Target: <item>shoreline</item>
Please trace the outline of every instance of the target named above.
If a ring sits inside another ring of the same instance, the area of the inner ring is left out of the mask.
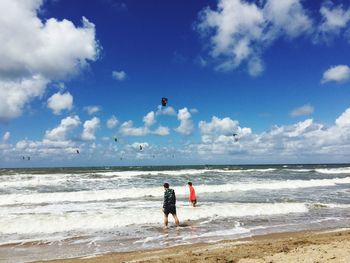
[[[159,249],[146,250],[126,252],[113,252],[94,256],[90,256],[78,258],[62,259],[43,261],[33,261],[36,262],[44,262],[55,263],[59,262],[70,263],[90,263],[131,262],[214,262],[249,263],[282,262],[350,262],[350,228],[343,229],[330,229],[311,231],[272,233],[265,235],[261,235],[233,240],[226,240],[213,243],[199,243],[187,245],[182,245]]]

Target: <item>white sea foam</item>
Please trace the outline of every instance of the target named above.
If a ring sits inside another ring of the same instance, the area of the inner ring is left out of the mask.
[[[139,208],[132,207],[121,210],[108,209],[90,210],[77,212],[63,213],[42,213],[15,215],[2,215],[0,218],[0,234],[40,234],[59,233],[73,231],[83,231],[84,233],[98,231],[116,229],[119,227],[131,225],[158,224],[162,224],[162,215],[159,207],[147,208]],[[222,203],[215,205],[204,205],[194,208],[187,206],[178,206],[177,210],[181,220],[196,220],[214,217],[238,217],[275,215],[279,214],[298,213],[303,213],[308,212],[307,206],[301,203]]]
[[[314,171],[311,169],[285,169],[285,171],[290,171],[303,173],[306,172]]]
[[[165,175],[192,175],[201,174],[212,170],[204,169],[185,169],[183,170],[171,170],[151,171],[117,171],[101,172],[97,172],[96,174],[108,177],[114,177],[116,176],[125,178],[139,176],[144,176]]]
[[[350,167],[342,167],[338,168],[329,168],[319,169],[315,169],[316,172],[324,174],[350,174]]]
[[[345,209],[350,208],[350,204],[320,204],[321,206],[324,205],[325,207],[334,208],[340,208]]]
[[[159,197],[163,196],[163,187],[151,187],[147,188],[125,188],[117,189],[95,190],[71,192],[40,193],[24,194],[16,194],[0,195],[0,205],[29,204],[51,203],[64,202],[87,202],[94,201],[115,200],[127,198],[138,198],[148,196]],[[334,186],[338,184],[350,184],[350,177],[343,178],[323,179],[299,180],[269,181],[253,183],[241,183],[217,185],[196,185],[196,191],[198,195],[205,193],[232,192],[242,191],[263,190],[297,189],[301,188],[322,187]],[[182,187],[173,187],[177,195],[182,196],[189,194],[187,185]]]
[[[98,172],[97,174],[111,177],[118,176],[126,178],[128,177],[143,176],[166,175],[175,176],[190,175],[194,175],[208,173],[233,173],[256,172],[268,172],[276,170],[275,168],[265,168],[263,169],[191,169],[173,170],[151,171],[116,171],[102,172]]]
[[[118,171],[96,172],[92,172],[81,174],[65,174],[61,173],[53,174],[26,174],[4,175],[0,178],[0,189],[12,188],[36,187],[39,186],[51,186],[72,184],[76,183],[79,184],[87,182],[105,182],[112,183],[112,182],[135,177],[154,176],[192,176],[204,174],[238,174],[259,172],[260,173],[275,171],[275,168],[266,168],[264,169],[191,169],[173,170],[151,171]]]

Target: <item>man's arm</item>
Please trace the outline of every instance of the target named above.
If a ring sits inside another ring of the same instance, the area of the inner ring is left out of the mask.
[[[166,190],[164,193],[163,208],[165,208],[167,206],[168,202],[168,196]]]

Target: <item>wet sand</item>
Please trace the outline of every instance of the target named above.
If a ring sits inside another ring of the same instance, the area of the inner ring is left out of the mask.
[[[120,253],[111,253],[88,258],[83,258],[47,261],[44,262],[85,263],[95,263],[99,262],[103,263],[128,262],[215,262],[248,263],[307,262],[313,263],[320,262],[350,262],[350,229],[337,229],[339,230],[317,231],[306,231],[289,233],[278,233],[254,237],[231,241],[225,241],[209,244],[200,244],[186,245],[155,250]]]

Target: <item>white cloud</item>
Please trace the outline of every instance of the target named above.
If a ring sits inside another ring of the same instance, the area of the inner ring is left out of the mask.
[[[1,99],[0,108],[0,121],[6,121],[17,117],[21,115],[24,107],[27,103],[33,100],[34,98],[42,96],[45,90],[46,86],[49,81],[41,76],[37,75],[35,76],[26,78],[19,80],[11,81],[13,80],[2,80],[0,76],[0,101]],[[2,63],[0,59],[0,65]],[[1,50],[1,44],[0,47]]]
[[[100,122],[99,118],[95,117],[90,120],[85,121],[83,127],[84,125],[84,129],[83,132],[81,136],[82,140],[96,140],[95,133],[100,126]]]
[[[350,150],[350,108],[344,111],[335,121],[335,125],[328,127],[322,124],[314,122],[311,118],[291,125],[279,126],[274,126],[271,130],[257,134],[252,133],[251,128],[242,128],[232,123],[236,123],[228,118],[221,119],[214,116],[210,122],[200,122],[200,127],[202,138],[201,143],[195,144],[192,143],[187,145],[185,150],[193,156],[198,153],[203,158],[210,158],[207,156],[221,156],[232,157],[246,162],[250,160],[268,162],[300,162],[320,160],[329,161],[346,160]],[[225,132],[234,126],[239,138],[237,142]]]
[[[313,113],[314,111],[314,107],[310,106],[312,105],[307,104],[292,110],[290,113],[290,116],[295,117],[306,115],[309,115]]]
[[[203,143],[208,144],[206,143],[213,144],[220,143],[233,144],[235,141],[233,135],[235,133],[241,138],[251,134],[251,128],[240,128],[238,121],[235,121],[227,117],[221,119],[215,116],[213,116],[210,122],[200,121],[199,126],[202,137],[201,138]]]
[[[186,107],[184,108],[179,110],[178,113],[177,117],[180,122],[180,125],[174,130],[177,132],[184,135],[188,135],[192,134],[194,126],[192,121],[191,118],[191,114]]]
[[[57,161],[59,159],[67,161],[71,161],[71,157],[76,151],[76,145],[73,141],[69,140],[57,141],[53,141],[46,139],[40,141],[22,140],[17,142],[11,153],[7,153],[17,157],[22,155],[34,157],[36,161],[46,159],[51,161],[53,160]]]
[[[163,107],[160,105],[159,105],[157,110],[156,113],[157,117],[159,115],[164,115],[175,116],[177,115],[175,109],[172,107],[171,106]]]
[[[62,94],[59,92],[51,96],[48,100],[48,105],[47,103],[48,108],[52,109],[54,114],[57,115],[61,114],[61,111],[66,110],[71,110],[73,106],[73,96],[68,92]]]
[[[204,121],[200,121],[199,123],[199,127],[202,134],[206,135],[207,134],[213,134],[232,135],[234,133],[238,126],[238,122],[234,121],[227,117],[222,119],[217,118],[219,117],[213,116],[211,122],[208,123]]]
[[[49,18],[43,21],[39,18],[37,14],[43,2],[42,0],[29,0],[25,1],[17,0],[1,0],[0,5],[0,97],[1,102],[0,109],[0,120],[8,120],[20,116],[25,106],[33,100],[42,96],[49,82],[63,80],[77,73],[87,65],[88,61],[94,61],[97,57],[99,48],[95,38],[95,26],[83,17],[82,22],[82,27],[76,27],[71,21],[64,19],[61,22],[54,18]]]
[[[88,107],[84,107],[84,110],[90,115],[92,115],[100,111],[101,111],[101,107],[97,106],[86,106]]]
[[[155,113],[152,111],[150,112],[145,116],[144,115],[143,121],[145,124],[145,126],[149,127],[153,125],[156,122],[155,117]]]
[[[6,142],[10,139],[10,132],[7,131],[7,133],[6,131],[3,137],[3,141]]]
[[[119,122],[117,118],[113,115],[107,120],[107,126],[110,130],[111,129],[117,126]]]
[[[127,75],[126,74],[124,71],[112,71],[112,77],[117,80],[121,81],[125,80]]]
[[[233,160],[244,163],[253,163],[260,162],[269,163],[274,162],[279,163],[284,162],[347,161],[350,151],[350,107],[336,118],[335,123],[329,127],[309,119],[290,125],[273,126],[270,130],[259,133],[253,133],[249,127],[240,127],[237,121],[228,117],[222,118],[214,116],[208,121],[201,121],[199,125],[201,136],[201,140],[197,143],[187,141],[180,145],[176,144],[176,149],[172,145],[159,147],[151,145],[145,142],[135,142],[117,146],[113,144],[109,147],[96,143],[76,143],[68,138],[78,136],[71,134],[80,122],[77,116],[63,119],[59,127],[47,132],[42,141],[21,140],[14,144],[0,143],[0,159],[6,161],[22,155],[33,156],[38,160],[72,160],[72,156],[78,148],[83,153],[88,161],[115,160],[117,151],[124,159],[151,159],[154,154],[159,158],[171,158],[175,151],[180,158],[194,160],[228,161]],[[148,135],[167,135],[168,128],[161,126],[153,132],[144,126],[140,128]],[[238,142],[232,137],[231,129],[238,134]],[[133,128],[132,123],[128,122],[132,132],[139,128]],[[143,145],[143,152],[138,148]]]
[[[130,148],[128,149],[133,151],[135,150],[139,151],[140,150],[140,146],[142,146],[143,149],[149,148],[150,147],[149,143],[145,142],[135,142],[129,145],[127,145],[127,148]]]
[[[329,2],[328,1],[328,5],[324,5],[320,8],[320,12],[322,16],[322,21],[318,29],[319,37],[323,38],[323,39],[327,40],[331,37],[337,35],[339,35],[342,29],[346,29],[347,25],[350,20],[350,8],[346,10],[340,5],[339,6],[335,6]]]
[[[349,80],[350,78],[350,68],[346,65],[336,65],[338,66],[333,66],[331,67],[323,73],[323,77],[322,78],[321,83],[325,83],[331,81],[339,82],[343,82]]]
[[[173,109],[171,107],[171,110],[167,111],[160,108],[158,108],[157,112],[151,111],[148,113],[143,117],[144,126],[138,127],[134,127],[133,125],[133,121],[131,120],[122,123],[119,129],[119,132],[124,135],[129,136],[141,136],[152,135],[165,136],[169,134],[169,128],[164,126],[158,126],[155,130],[151,130],[150,127],[156,123],[156,116],[161,115],[167,115],[172,114]]]
[[[130,121],[125,122],[121,125],[119,130],[121,134],[125,135],[134,136],[143,136],[148,135],[150,131],[149,130],[147,127],[133,127],[133,121],[129,120]]]
[[[307,12],[303,7],[300,0],[287,0],[283,1],[277,0],[268,0],[263,10],[266,21],[272,25],[271,31],[267,32],[270,34],[286,34],[287,37],[292,38],[296,37],[302,34],[311,30],[312,26],[312,20],[308,17]],[[275,36],[276,38],[279,36]]]
[[[169,129],[168,127],[160,126],[156,129],[156,130],[152,132],[152,133],[156,135],[163,136],[169,135]]]
[[[264,1],[262,6],[242,0],[219,0],[216,11],[209,8],[209,7],[201,11],[197,29],[204,38],[208,37],[210,41],[210,55],[217,63],[217,70],[230,70],[238,68],[242,63],[246,63],[250,75],[255,76],[261,74],[264,69],[263,63],[261,59],[261,55],[265,49],[271,45],[276,39],[286,37],[284,38],[291,39],[310,32],[312,27],[312,22],[300,2],[300,0],[290,0],[286,1],[274,0],[270,0]]]
[[[169,134],[169,129],[168,127],[160,126],[155,130],[153,131],[148,128],[150,127],[146,125],[146,121],[145,124],[145,126],[139,127],[133,127],[133,121],[129,120],[129,121],[123,123],[120,127],[119,132],[124,135],[127,136],[141,136],[152,135],[150,134],[161,136],[165,136]]]
[[[337,126],[341,127],[348,126],[350,127],[350,108],[349,108],[344,112],[337,118],[335,122]]]
[[[62,141],[67,139],[67,134],[75,128],[79,126],[81,124],[80,120],[78,116],[76,116],[70,117],[70,116],[61,120],[61,122],[59,126],[51,130],[46,130],[44,139],[50,140],[53,141]]]

